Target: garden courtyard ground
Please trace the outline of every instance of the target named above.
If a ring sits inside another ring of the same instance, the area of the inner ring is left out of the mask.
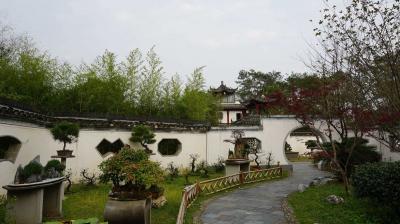
[[[285,222],[285,218],[281,204],[283,199],[289,194],[295,191],[299,184],[308,184],[313,178],[330,175],[329,173],[318,170],[309,163],[294,163],[293,166],[294,172],[290,177],[277,181],[264,183],[251,188],[241,190],[241,189],[235,191],[229,194],[212,201],[208,204],[201,217],[204,224],[223,224],[227,223],[236,224],[246,223],[253,224],[265,224],[269,223],[273,224]]]

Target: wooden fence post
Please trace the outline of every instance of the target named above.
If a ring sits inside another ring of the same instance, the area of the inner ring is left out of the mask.
[[[199,181],[197,180],[196,182],[197,194],[201,192],[201,187]]]
[[[239,180],[240,184],[243,184],[244,182],[244,173],[241,171],[240,170],[239,176]]]

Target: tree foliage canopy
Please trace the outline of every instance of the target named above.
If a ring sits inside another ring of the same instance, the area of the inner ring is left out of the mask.
[[[14,34],[11,28],[6,26],[0,26],[0,96],[28,104],[35,108],[49,113],[62,114],[77,114],[84,113],[108,115],[120,115],[150,117],[164,117],[180,119],[191,119],[216,123],[216,108],[213,103],[214,99],[204,88],[203,67],[196,68],[185,85],[177,73],[167,80],[161,60],[153,47],[144,56],[139,49],[133,49],[126,58],[121,59],[114,53],[107,50],[90,64],[83,63],[76,67],[58,60],[36,48],[28,37]],[[198,105],[199,112],[190,107]]]

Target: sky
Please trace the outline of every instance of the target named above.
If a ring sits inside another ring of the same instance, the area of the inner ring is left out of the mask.
[[[218,86],[222,80],[233,88],[239,71],[243,69],[253,69],[265,72],[276,70],[284,74],[294,72],[304,72],[308,70],[303,61],[307,59],[308,44],[316,42],[312,30],[315,25],[308,20],[318,20],[323,4],[322,0],[157,0],[138,1],[134,0],[0,0],[0,23],[12,26],[15,32],[28,34],[35,42],[39,48],[47,51],[53,56],[76,65],[82,62],[90,63],[107,49],[115,53],[122,59],[127,56],[130,50],[138,48],[144,53],[154,46],[163,63],[166,78],[176,73],[186,78],[196,67],[205,66],[204,72],[207,86]],[[329,2],[343,4],[341,0],[332,0]]]

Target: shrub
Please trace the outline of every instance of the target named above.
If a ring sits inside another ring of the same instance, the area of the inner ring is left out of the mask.
[[[189,157],[190,157],[190,161],[191,173],[194,173],[196,170],[196,162],[200,156],[197,154],[190,154]]]
[[[43,172],[43,166],[39,163],[35,161],[31,161],[31,162],[27,164],[24,168],[19,170],[21,176],[20,176],[23,181],[25,181],[30,177],[33,175],[41,175]]]
[[[318,151],[314,151],[311,155],[313,160],[314,165],[315,164],[322,160],[324,161],[328,161],[329,162],[331,160],[332,156],[333,155],[331,155],[325,151],[320,150],[316,150]]]
[[[199,172],[201,177],[208,177],[208,166],[207,162],[203,160],[204,161],[200,161],[197,166],[197,170],[195,171]]]
[[[219,157],[217,162],[213,164],[212,165],[213,169],[214,167],[215,172],[219,173],[224,171],[225,170],[224,159],[221,157]]]
[[[150,189],[149,187],[149,191],[150,191],[152,195],[152,199],[156,199],[161,196],[165,194],[164,193],[165,189],[164,188],[157,185],[151,185]]]
[[[45,166],[44,169],[45,171],[49,171],[50,169],[51,168],[55,168],[53,169],[59,172],[62,172],[63,171],[65,167],[63,166],[59,160],[49,160]]]
[[[121,150],[118,154],[102,162],[99,167],[102,172],[100,180],[106,183],[112,180],[113,186],[112,192],[110,196],[120,198],[122,199],[127,198],[142,199],[146,197],[151,193],[148,189],[151,186],[160,183],[163,179],[164,172],[161,168],[159,163],[148,160],[149,157],[144,150],[126,148]]]
[[[7,206],[6,197],[2,195],[0,195],[0,223],[6,223],[7,210]]]
[[[355,138],[348,138],[340,142],[335,142],[337,151],[337,157],[340,164],[345,164],[347,159],[349,156],[349,150],[355,141],[356,145],[350,158],[347,173],[348,178],[353,171],[355,166],[367,163],[378,162],[381,160],[381,156],[376,150],[376,146],[368,145],[369,141],[367,139]],[[324,143],[323,146],[328,154],[325,153],[323,156],[332,158],[333,152],[331,143]]]
[[[191,173],[191,169],[189,168],[183,167],[182,166],[179,170],[180,175],[184,177],[185,179],[185,185],[190,185],[189,177]]]
[[[174,166],[174,163],[172,162],[170,162],[167,167],[167,171],[169,176],[171,180],[179,176],[179,172],[178,167]]]
[[[400,162],[381,162],[379,163],[373,163],[361,165],[356,168],[354,173],[352,176],[352,181],[354,189],[355,194],[359,197],[364,197],[369,198],[389,206],[393,208],[397,213],[400,213]]]
[[[81,177],[82,177],[80,181],[81,183],[86,185],[87,186],[93,186],[95,185],[98,178],[99,177],[95,174],[97,173],[89,173],[88,169],[82,169],[80,173]]]
[[[291,145],[286,142],[285,143],[285,152],[291,152],[292,150],[292,149]]]

